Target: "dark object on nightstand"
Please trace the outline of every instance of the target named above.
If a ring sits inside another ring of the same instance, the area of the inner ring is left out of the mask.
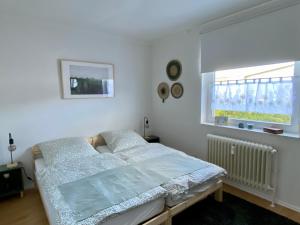
[[[150,143],[160,143],[160,138],[158,136],[150,135],[143,138],[145,139],[145,140]]]
[[[0,198],[15,194],[20,194],[20,197],[23,197],[24,186],[22,174],[22,170],[23,166],[19,161],[17,166],[13,168],[9,168],[8,169],[6,165],[1,165],[0,168]]]

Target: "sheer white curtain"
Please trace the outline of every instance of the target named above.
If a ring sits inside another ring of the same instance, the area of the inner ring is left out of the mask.
[[[295,80],[295,77],[283,77],[279,78],[255,79],[230,81],[222,82],[216,82],[213,86],[213,93],[212,110],[225,110],[247,112],[251,112],[271,114],[281,114],[292,115],[293,109],[293,84]]]

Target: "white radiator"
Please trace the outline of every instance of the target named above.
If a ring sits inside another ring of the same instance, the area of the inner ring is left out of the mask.
[[[272,200],[272,205],[274,206],[276,175],[276,156],[277,150],[270,146],[225,137],[209,134],[207,135],[208,141],[208,160],[213,163],[222,167],[227,170],[227,175],[226,179],[263,191],[273,191]]]

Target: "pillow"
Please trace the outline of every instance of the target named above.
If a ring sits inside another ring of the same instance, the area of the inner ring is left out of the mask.
[[[37,145],[38,147],[41,151],[46,164],[49,165],[54,165],[54,164],[63,162],[67,160],[93,155],[97,153],[91,145],[83,138],[78,137],[74,137],[72,138],[65,138],[41,143]]]
[[[102,137],[104,138],[107,145],[110,149],[113,152],[117,152],[126,149],[141,145],[144,145],[148,143],[141,136],[135,132],[130,130],[122,130],[120,131],[115,131],[105,132],[101,133]]]
[[[103,146],[97,146],[96,149],[99,153],[111,153],[111,150],[105,145],[101,145]]]

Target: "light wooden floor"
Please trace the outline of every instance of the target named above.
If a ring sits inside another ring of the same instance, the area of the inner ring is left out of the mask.
[[[24,198],[20,199],[19,197],[13,197],[6,200],[0,200],[0,225],[49,225],[44,210],[39,194],[39,193],[36,189],[32,189],[25,192]],[[269,207],[270,202],[267,201],[235,188],[227,185],[224,186],[224,191],[229,193],[272,211],[289,218],[299,223],[300,223],[300,213],[293,211],[281,206],[277,206],[274,208]]]
[[[40,197],[39,193],[36,189],[26,190],[23,199],[18,196],[3,200],[0,201],[0,225],[49,225],[44,210]]]

